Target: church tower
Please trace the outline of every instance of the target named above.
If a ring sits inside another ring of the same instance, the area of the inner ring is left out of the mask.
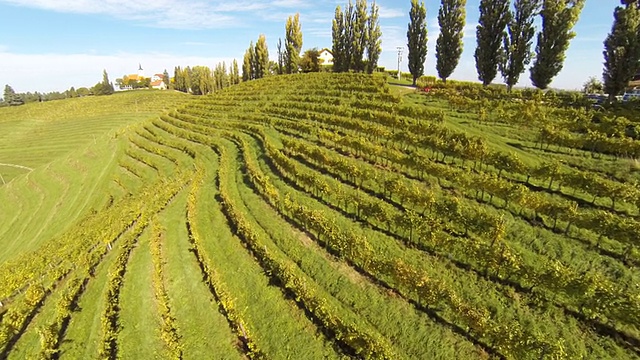
[[[144,76],[144,71],[140,63],[139,62],[138,76],[139,78],[143,78]]]

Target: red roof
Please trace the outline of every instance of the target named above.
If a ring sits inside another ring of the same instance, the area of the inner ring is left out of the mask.
[[[158,81],[153,82],[152,81],[151,86],[159,86],[164,83],[163,82],[162,80],[158,80]]]

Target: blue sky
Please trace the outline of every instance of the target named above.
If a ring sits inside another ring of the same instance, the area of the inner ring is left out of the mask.
[[[213,67],[219,62],[236,59],[240,61],[249,43],[263,33],[267,36],[271,58],[275,58],[277,39],[284,36],[284,23],[289,15],[300,12],[304,40],[303,49],[331,47],[331,23],[336,6],[345,4],[348,0],[151,0],[0,0],[0,23],[3,29],[0,39],[0,85],[9,84],[18,92],[63,90],[71,87],[90,86],[101,80],[102,69],[106,69],[112,81],[128,73],[135,73],[140,62],[148,75],[161,72],[166,68],[171,74],[174,66],[203,65]],[[575,29],[577,37],[572,41],[563,70],[551,85],[558,88],[577,89],[590,76],[602,77],[602,43],[611,27],[613,10],[620,0],[586,0],[585,8]],[[397,69],[396,46],[406,46],[406,33],[410,0],[378,0],[383,34],[383,52],[379,64],[390,69]],[[475,29],[478,19],[478,0],[468,0],[464,50],[461,61],[452,78],[462,80],[477,80],[473,54],[475,47]],[[429,29],[429,50],[425,71],[427,75],[435,75],[435,42],[438,32],[437,16],[440,0],[426,0]],[[520,86],[530,86],[528,71],[521,76]],[[408,71],[405,58],[402,65],[403,71]]]

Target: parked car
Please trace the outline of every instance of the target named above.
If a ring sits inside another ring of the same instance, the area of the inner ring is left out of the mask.
[[[628,91],[622,96],[622,101],[626,102],[628,101],[635,100],[639,100],[640,98],[640,89],[636,88],[633,89]]]
[[[604,103],[607,99],[607,96],[603,94],[588,94],[586,95],[587,99],[588,99],[595,104],[600,104]]]

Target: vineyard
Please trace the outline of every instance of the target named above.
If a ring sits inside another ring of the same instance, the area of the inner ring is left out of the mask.
[[[640,141],[627,130],[634,124],[626,119],[591,122],[592,113],[532,94],[514,100],[487,90],[445,88],[401,95],[380,76],[321,73],[270,77],[234,86],[207,97],[163,99],[169,110],[143,120],[127,114],[131,120],[63,160],[16,177],[0,190],[0,224],[16,231],[0,233],[0,358],[77,359],[81,358],[264,359],[382,358],[387,359],[640,359],[640,190],[637,186]],[[27,211],[48,205],[61,213],[34,217]],[[32,227],[44,229],[31,236],[41,241],[13,239]],[[86,174],[75,188],[63,179],[75,172]],[[23,199],[19,186],[38,195]],[[44,176],[53,177],[54,186],[44,188]],[[86,198],[77,192],[91,189]]]

